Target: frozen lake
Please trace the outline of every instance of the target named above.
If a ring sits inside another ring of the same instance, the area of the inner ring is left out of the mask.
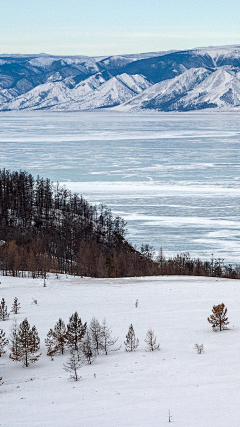
[[[80,193],[92,203],[105,203],[111,208],[114,214],[123,216],[128,224],[128,240],[139,248],[142,243],[149,243],[158,251],[161,246],[167,255],[188,251],[193,256],[222,258],[227,262],[240,263],[240,138],[239,113],[150,113],[124,114],[108,112],[84,113],[22,112],[20,113],[0,113],[0,167],[15,170],[26,170],[35,176],[40,175],[65,184],[69,188]]]

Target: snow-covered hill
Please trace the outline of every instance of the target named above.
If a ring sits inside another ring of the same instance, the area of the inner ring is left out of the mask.
[[[185,111],[209,108],[232,108],[240,106],[239,88],[240,84],[240,46],[229,46],[202,48],[180,51],[156,52],[132,55],[124,55],[105,57],[88,57],[84,56],[68,57],[57,57],[44,54],[34,55],[0,55],[0,111],[28,109],[48,109],[56,111],[87,110],[116,107],[121,110],[156,109],[162,111]]]
[[[70,426],[99,427],[147,427],[168,425],[169,409],[174,427],[211,427],[215,424],[219,427],[239,427],[240,410],[239,366],[240,329],[239,308],[240,289],[238,281],[223,279],[195,277],[160,277],[109,279],[94,279],[62,276],[58,279],[53,276],[47,279],[47,287],[43,287],[43,279],[1,277],[1,294],[10,309],[15,296],[21,304],[20,313],[15,316],[18,323],[27,318],[31,326],[35,325],[39,333],[42,354],[38,362],[25,368],[9,359],[9,351],[0,358],[0,374],[4,382],[0,389],[2,427],[66,427]],[[60,316],[66,324],[76,310],[83,321],[90,322],[93,315],[101,322],[105,317],[112,330],[112,335],[119,338],[120,350],[106,355],[99,355],[92,365],[84,365],[80,370],[81,380],[77,382],[68,381],[69,373],[64,371],[63,364],[67,362],[70,353],[55,356],[53,361],[47,356],[44,341],[50,328],[54,327]],[[227,331],[213,332],[207,320],[213,306],[223,302],[227,306],[230,325]],[[124,352],[124,342],[131,322],[140,345],[135,352]],[[160,351],[146,352],[145,336],[149,327],[153,329],[160,345]],[[13,314],[8,321],[0,321],[0,328],[8,335],[12,324]],[[204,345],[204,353],[198,354],[193,347],[196,342]],[[140,304],[135,307],[136,298]],[[32,303],[34,297],[38,305]]]

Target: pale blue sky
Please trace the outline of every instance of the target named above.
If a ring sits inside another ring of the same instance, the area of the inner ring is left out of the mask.
[[[1,0],[0,7],[0,53],[38,53],[42,52],[59,55],[106,55],[157,51],[173,49],[184,49],[203,46],[218,45],[240,44],[240,0],[163,0],[85,0]]]

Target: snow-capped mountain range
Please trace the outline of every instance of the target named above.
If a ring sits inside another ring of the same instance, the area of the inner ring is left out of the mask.
[[[35,110],[44,109],[56,111],[92,110],[102,108],[110,108],[121,111],[149,110],[170,111],[182,111],[199,110],[208,108],[227,109],[240,106],[240,46],[230,46],[201,48],[183,51],[156,52],[140,54],[104,57],[88,57],[84,56],[68,57],[51,56],[46,54],[32,55],[0,55],[0,111],[19,110]]]

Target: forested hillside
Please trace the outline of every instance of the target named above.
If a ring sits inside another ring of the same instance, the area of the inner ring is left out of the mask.
[[[48,271],[98,277],[140,276],[158,273],[158,266],[152,260],[138,252],[125,241],[126,225],[123,219],[119,217],[113,217],[111,210],[104,205],[98,206],[92,206],[78,194],[73,194],[65,188],[55,185],[48,179],[39,178],[35,180],[32,175],[25,172],[11,172],[7,170],[0,170],[0,268],[4,274],[18,275],[20,271],[29,271],[34,276],[45,276]]]
[[[126,223],[120,216],[114,217],[110,209],[106,205],[92,206],[81,196],[53,183],[48,179],[36,178],[26,172],[13,172],[3,169],[0,173],[0,272],[4,275],[20,276],[27,273],[35,277],[46,277],[47,272],[65,273],[84,276],[97,277],[126,277],[156,275],[197,275],[236,278],[240,278],[240,270],[239,266],[224,265],[223,260],[213,258],[208,261],[202,261],[198,258],[192,259],[188,253],[178,254],[172,258],[165,258],[161,248],[158,257],[154,257],[154,249],[148,244],[142,244],[140,252],[130,245],[125,238],[126,232]]]

